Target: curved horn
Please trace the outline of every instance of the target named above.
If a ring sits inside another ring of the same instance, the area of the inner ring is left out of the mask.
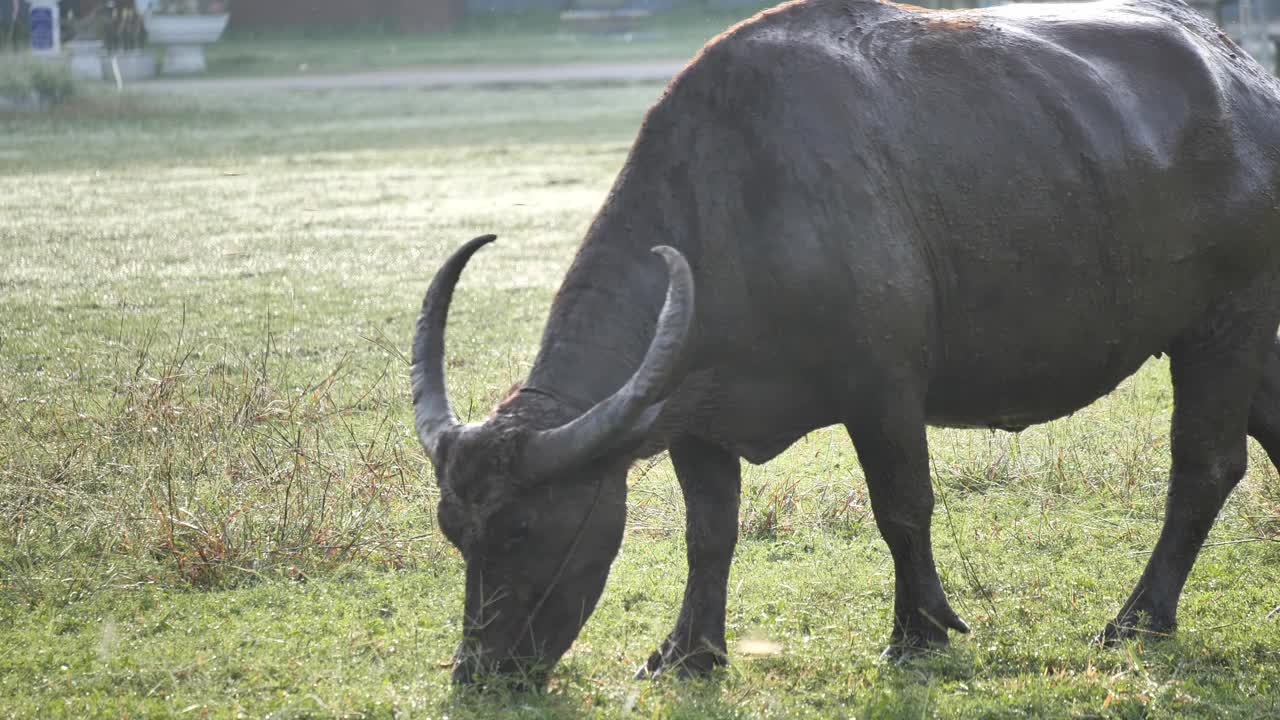
[[[660,246],[652,249],[665,260],[668,267],[669,281],[665,302],[657,323],[654,337],[640,366],[623,387],[579,417],[560,427],[539,432],[529,439],[524,455],[525,469],[532,478],[544,478],[591,458],[612,447],[626,436],[659,399],[659,394],[666,388],[681,357],[694,315],[694,281],[689,265],[680,252],[668,246]]]
[[[413,343],[411,374],[415,424],[420,442],[435,463],[437,458],[438,443],[442,433],[459,424],[448,401],[444,378],[444,335],[448,312],[455,286],[465,265],[478,249],[496,239],[496,235],[484,235],[470,241],[453,253],[438,271],[425,295]]]

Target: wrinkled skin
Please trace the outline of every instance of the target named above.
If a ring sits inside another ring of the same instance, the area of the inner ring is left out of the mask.
[[[725,589],[736,538],[740,459],[763,464],[814,428],[843,423],[865,471],[876,521],[893,558],[896,580],[891,654],[908,655],[968,629],[948,604],[932,558],[927,425],[1018,429],[1067,415],[1108,393],[1153,355],[1169,354],[1174,394],[1169,495],[1163,531],[1137,586],[1099,638],[1108,644],[1140,631],[1171,632],[1182,587],[1221,505],[1245,471],[1247,433],[1280,458],[1280,354],[1273,339],[1280,320],[1280,158],[1280,86],[1195,12],[1176,0],[1120,0],[1061,6],[1031,4],[976,11],[927,12],[871,0],[801,0],[761,14],[708,44],[651,110],[613,190],[590,229],[554,302],[530,378],[483,424],[462,428],[447,410],[440,361],[449,293],[480,238],[451,257],[429,293],[415,346],[415,417],[442,486],[441,525],[467,558],[467,628],[457,680],[473,680],[477,667],[539,676],[569,647],[599,597],[622,533],[626,466],[636,458],[669,448],[688,510],[688,580],[676,625],[638,674],[702,674],[725,661]],[[649,252],[660,243],[666,267]]]

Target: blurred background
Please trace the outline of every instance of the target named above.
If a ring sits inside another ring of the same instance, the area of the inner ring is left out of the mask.
[[[371,0],[362,3],[345,0],[11,0],[0,0],[0,48],[19,50],[31,47],[33,26],[31,13],[50,12],[42,6],[56,6],[59,42],[72,44],[73,55],[85,41],[104,41],[112,51],[115,44],[134,46],[174,47],[180,39],[191,42],[176,53],[169,52],[170,73],[207,71],[194,47],[213,44],[212,37],[232,43],[270,35],[276,42],[331,39],[336,35],[389,37],[495,31],[505,35],[534,32],[559,36],[561,41],[572,35],[602,36],[632,42],[691,28],[716,28],[768,5],[757,0]],[[1280,0],[1189,0],[1192,5],[1211,18],[1268,68],[1275,67],[1275,40],[1280,37]],[[215,73],[264,71],[243,47],[240,53],[215,51],[209,56]],[[955,8],[1003,4],[1009,0],[922,0],[921,6]],[[194,20],[175,38],[172,17],[215,16],[219,19],[206,29],[195,29]],[[523,60],[520,53],[508,54],[501,45],[487,49],[495,60]],[[688,42],[654,50],[687,51]],[[125,72],[149,76],[150,69],[126,67]],[[370,61],[372,67],[403,63]],[[422,57],[421,61],[457,59]],[[162,58],[157,71],[164,73]]]

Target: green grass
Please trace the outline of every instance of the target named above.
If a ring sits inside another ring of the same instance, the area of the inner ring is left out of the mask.
[[[405,358],[420,297],[433,270],[456,245],[484,231],[500,235],[467,269],[451,320],[449,371],[454,403],[466,418],[479,418],[527,370],[555,286],[619,166],[656,85],[506,90],[312,93],[97,105],[41,121],[0,117],[0,553],[0,717],[711,717],[1276,717],[1280,705],[1280,482],[1254,446],[1250,474],[1228,504],[1185,591],[1177,637],[1103,652],[1086,642],[1126,597],[1158,533],[1168,461],[1169,372],[1155,360],[1110,397],[1073,417],[1017,435],[972,431],[930,431],[939,506],[934,534],[943,582],[974,633],[925,661],[895,668],[876,659],[888,632],[893,583],[889,556],[873,525],[860,468],[842,431],[816,431],[766,467],[746,466],[739,552],[730,581],[728,628],[733,664],[709,682],[633,683],[630,673],[669,629],[681,598],[684,565],[680,493],[667,460],[633,472],[628,535],[601,606],[541,697],[452,692],[444,666],[460,631],[462,564],[433,526],[436,490],[411,428]],[[782,654],[752,658],[733,648],[756,636],[781,642]]]
[[[232,33],[206,51],[210,74],[228,76],[364,71],[434,65],[513,64],[678,60],[690,57],[701,45],[733,23],[750,15],[758,8],[746,7],[732,10],[679,11],[660,13],[639,23],[634,32],[623,35],[604,35],[571,31],[562,24],[556,14],[501,14],[469,18],[453,32],[430,34],[405,34],[366,29],[342,32],[265,31]]]

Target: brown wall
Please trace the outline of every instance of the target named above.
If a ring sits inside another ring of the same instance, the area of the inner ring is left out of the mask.
[[[236,29],[293,28],[303,27],[340,29],[368,25],[383,25],[410,32],[422,32],[451,29],[462,17],[465,9],[465,0],[231,0],[232,27]]]

